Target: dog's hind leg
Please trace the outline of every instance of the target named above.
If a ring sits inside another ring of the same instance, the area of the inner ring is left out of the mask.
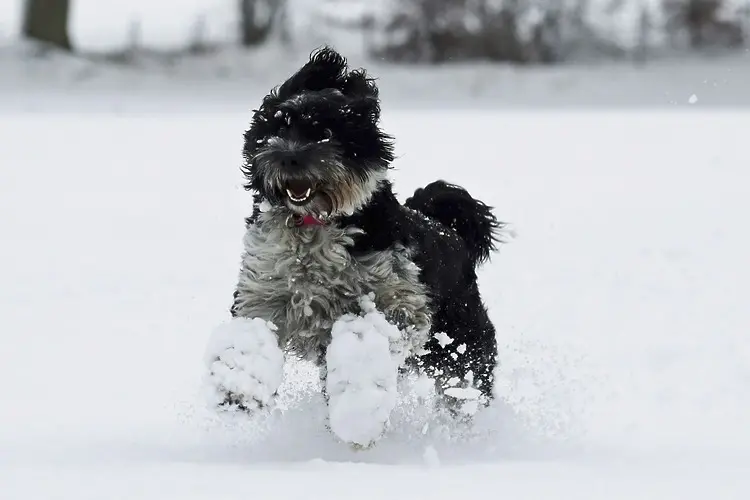
[[[388,322],[383,314],[375,309],[370,297],[365,297],[360,301],[363,311],[360,315],[346,314],[333,324],[331,340],[326,352],[326,372],[325,389],[328,399],[330,430],[341,440],[359,448],[367,448],[376,442],[387,430],[391,413],[396,404],[398,387],[398,371],[402,362],[403,344],[403,335],[396,326]]]
[[[207,383],[212,404],[221,409],[235,409],[248,412],[253,412],[269,407],[273,400],[283,379],[284,355],[278,344],[275,328],[272,324],[258,318],[236,317],[214,329],[206,353],[206,361],[208,369]]]
[[[450,411],[457,415],[470,417],[482,406],[488,405],[493,396],[494,372],[497,361],[497,343],[495,330],[477,293],[445,308],[436,315],[433,336],[427,346],[428,353],[420,358],[423,366],[428,374],[435,379],[437,392],[442,395],[442,402]]]

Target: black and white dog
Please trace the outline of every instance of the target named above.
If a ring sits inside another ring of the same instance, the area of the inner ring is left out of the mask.
[[[439,180],[417,191],[401,206],[386,175],[394,158],[392,138],[381,131],[378,88],[363,70],[349,70],[345,58],[327,46],[313,53],[308,63],[264,99],[245,135],[243,172],[247,179],[246,188],[254,193],[254,210],[246,222],[242,263],[229,321],[215,330],[208,352],[209,379],[215,406],[254,412],[270,406],[281,382],[285,355],[297,355],[320,364],[328,406],[330,429],[341,439],[356,446],[370,446],[384,433],[395,404],[398,375],[414,368],[435,379],[438,394],[457,412],[471,412],[491,399],[497,351],[495,332],[479,293],[475,268],[494,251],[500,225],[487,206],[459,187]]]

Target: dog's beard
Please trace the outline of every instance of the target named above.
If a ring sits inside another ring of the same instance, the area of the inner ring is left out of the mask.
[[[376,169],[361,173],[353,171],[336,158],[324,158],[305,166],[299,171],[292,173],[278,165],[272,158],[271,154],[260,153],[255,158],[255,174],[260,181],[265,199],[274,206],[283,206],[298,215],[313,215],[320,219],[352,214],[367,204],[385,179],[385,173]]]

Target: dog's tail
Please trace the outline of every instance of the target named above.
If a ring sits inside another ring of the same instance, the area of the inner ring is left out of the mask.
[[[474,266],[488,260],[491,253],[496,250],[496,243],[501,241],[499,236],[504,224],[498,221],[492,212],[492,208],[474,198],[463,188],[441,180],[431,183],[423,188],[417,189],[413,196],[405,201],[406,206],[438,221],[454,230],[465,242],[468,248],[472,262]]]

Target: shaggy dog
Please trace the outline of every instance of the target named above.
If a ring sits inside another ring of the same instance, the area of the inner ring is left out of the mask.
[[[398,202],[386,174],[394,157],[393,139],[381,130],[378,88],[364,70],[349,70],[344,57],[327,47],[314,52],[305,66],[265,97],[244,137],[246,188],[254,194],[254,209],[246,224],[241,270],[231,309],[232,320],[216,329],[208,353],[209,376],[216,406],[254,412],[270,405],[280,384],[285,355],[296,355],[316,362],[321,368],[323,388],[329,407],[328,427],[341,439],[356,446],[370,446],[384,433],[396,399],[397,376],[413,369],[434,378],[439,396],[457,413],[471,413],[491,399],[497,351],[495,332],[479,293],[475,268],[493,252],[500,224],[487,206],[459,187],[439,180],[417,190],[403,205]]]

